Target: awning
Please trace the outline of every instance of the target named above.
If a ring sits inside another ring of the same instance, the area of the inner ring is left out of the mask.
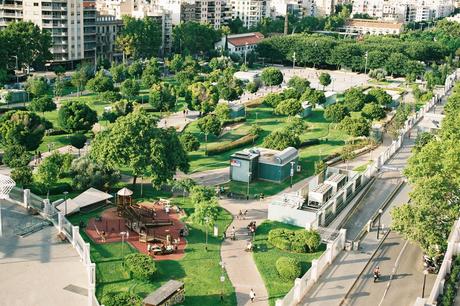
[[[67,215],[72,213],[77,212],[82,208],[88,206],[107,200],[113,197],[113,196],[109,194],[94,188],[90,188],[76,197],[72,199],[67,199]],[[65,201],[55,207],[62,212],[65,212],[65,206],[66,204]]]

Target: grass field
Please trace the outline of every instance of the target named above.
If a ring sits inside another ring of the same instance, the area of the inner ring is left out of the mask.
[[[275,305],[276,300],[285,296],[289,292],[295,281],[288,281],[280,277],[276,269],[275,264],[277,259],[281,256],[295,258],[301,263],[302,269],[302,276],[311,266],[312,260],[319,258],[325,249],[324,245],[321,246],[319,251],[315,253],[293,253],[281,250],[274,247],[268,242],[268,234],[270,230],[277,228],[282,228],[294,230],[303,230],[299,227],[273,221],[264,221],[257,229],[254,243],[255,249],[253,256],[257,267],[263,279],[269,295],[269,301],[270,305]]]
[[[190,233],[187,237],[187,245],[184,258],[178,261],[156,261],[158,271],[155,280],[151,282],[140,281],[132,279],[122,265],[121,255],[122,249],[121,243],[114,243],[99,245],[92,243],[82,230],[82,235],[91,245],[91,258],[96,264],[96,278],[97,282],[96,293],[99,299],[106,293],[128,291],[144,297],[171,279],[182,280],[185,284],[186,298],[183,305],[236,305],[236,297],[232,286],[227,277],[222,287],[220,277],[222,272],[219,264],[220,260],[220,253],[221,239],[209,236],[207,253],[205,249],[205,231],[203,227],[188,223]],[[220,207],[217,225],[220,233],[231,223],[232,215]],[[189,216],[193,211],[193,206],[188,198],[173,198],[172,202],[181,206]],[[81,218],[86,224],[88,219],[100,214],[101,210],[89,214],[72,216],[70,221],[75,224],[79,223]],[[138,251],[126,244],[123,251],[124,256]],[[224,302],[219,301],[222,288],[224,296]]]

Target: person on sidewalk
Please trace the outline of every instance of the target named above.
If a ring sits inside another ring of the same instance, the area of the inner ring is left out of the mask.
[[[249,296],[252,303],[253,303],[256,295],[253,289],[251,288]]]

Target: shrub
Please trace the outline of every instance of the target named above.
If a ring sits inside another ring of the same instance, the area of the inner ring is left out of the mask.
[[[320,140],[317,138],[313,138],[315,139],[309,139],[304,141],[300,144],[300,148],[305,147],[311,146],[312,145],[316,145],[320,143]]]
[[[298,135],[293,132],[295,131],[284,129],[276,130],[272,132],[264,139],[263,146],[264,147],[277,150],[283,150],[289,147],[293,147],[298,148],[300,145],[300,139]]]
[[[179,138],[182,145],[187,152],[190,152],[198,150],[200,146],[200,142],[199,141],[192,133],[188,132],[185,132],[181,134]]]
[[[103,296],[100,302],[106,306],[123,306],[127,305],[136,306],[140,306],[142,305],[142,301],[140,297],[132,293],[126,292],[118,292],[120,293],[110,294],[110,293]]]
[[[265,104],[274,108],[282,101],[284,100],[284,96],[282,94],[276,93],[268,93],[270,94],[266,95],[264,99],[262,100],[264,104]]]
[[[223,152],[229,151],[229,150],[241,147],[253,142],[257,139],[258,135],[255,135],[249,134],[229,143],[227,143],[215,146],[208,149],[207,154],[208,156],[219,154]]]
[[[279,258],[278,258],[275,265],[278,272],[281,277],[282,278],[288,280],[293,280],[300,276],[301,272],[301,268],[300,263],[299,261],[293,258],[285,257],[281,257]]]
[[[52,195],[58,195],[63,194],[63,192],[67,191],[67,192],[72,190],[72,188],[70,184],[66,182],[59,182],[48,188],[50,189],[49,190],[49,194]],[[31,186],[30,187],[31,192],[38,195],[46,195],[48,191],[47,186],[37,183],[36,183]]]
[[[321,243],[321,238],[318,232],[313,230],[300,230],[296,231],[285,229],[274,229],[269,232],[268,239],[269,243],[275,247],[279,249],[300,253],[315,252],[319,247]]]
[[[300,113],[302,110],[301,102],[299,100],[295,99],[287,99],[282,101],[276,106],[274,110],[275,114],[283,115],[294,116]]]
[[[230,119],[221,120],[222,124],[222,126],[228,125],[241,122],[245,122],[246,121],[246,117],[242,116],[243,117],[229,118]]]
[[[137,254],[130,254],[125,257],[125,263],[127,268],[132,274],[135,279],[142,280],[148,280],[152,279],[156,271],[155,262],[150,256],[143,254],[135,253]]]

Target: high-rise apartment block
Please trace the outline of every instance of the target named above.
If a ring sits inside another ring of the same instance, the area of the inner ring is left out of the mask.
[[[414,22],[427,21],[448,16],[454,11],[455,5],[455,1],[451,0],[426,0],[421,1],[413,0],[355,0],[353,3],[353,13],[369,14],[369,16],[388,20],[394,20],[402,22]]]
[[[254,26],[265,17],[270,17],[270,6],[268,0],[230,0],[232,15],[232,19],[238,18],[242,21],[244,26],[250,28]]]
[[[52,45],[51,52],[53,56],[53,62],[57,64],[64,64],[71,63],[85,59],[94,59],[96,54],[96,9],[94,0],[21,0],[3,0],[0,4],[0,28],[6,27],[10,22],[25,21],[31,21],[43,30],[49,31],[52,38]]]

